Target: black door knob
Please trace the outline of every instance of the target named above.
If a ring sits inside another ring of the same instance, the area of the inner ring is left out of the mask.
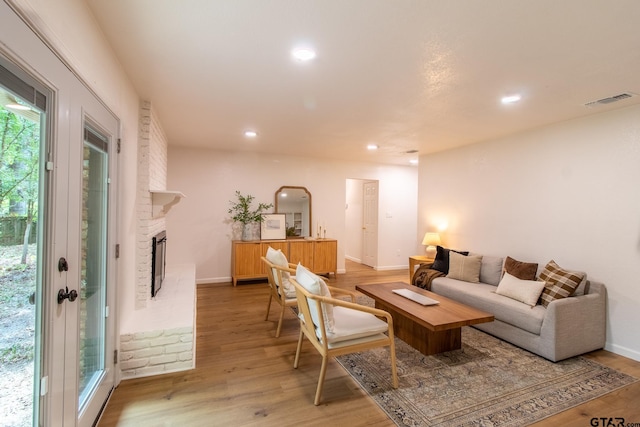
[[[57,300],[58,304],[62,304],[63,303],[65,299],[69,299],[70,303],[76,300],[78,296],[77,290],[73,290],[69,291],[67,286],[65,289],[60,289],[57,296]]]

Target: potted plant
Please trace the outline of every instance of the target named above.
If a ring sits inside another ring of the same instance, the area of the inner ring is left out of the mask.
[[[265,211],[273,207],[273,204],[259,203],[257,209],[252,209],[251,205],[255,197],[251,195],[244,196],[238,191],[234,192],[238,201],[230,201],[231,206],[228,211],[233,221],[238,222],[242,224],[242,241],[257,240],[253,237],[257,234],[253,232],[255,224],[260,224],[264,219]]]

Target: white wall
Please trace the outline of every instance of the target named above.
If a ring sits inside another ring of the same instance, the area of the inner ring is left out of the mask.
[[[608,289],[608,304],[607,349],[640,360],[640,324],[638,279],[640,275],[640,200],[638,186],[640,178],[640,105],[562,123],[510,137],[420,157],[419,198],[419,234],[443,221],[449,222],[448,230],[442,234],[443,245],[491,255],[508,255],[523,261],[538,262],[540,270],[551,258],[565,268],[586,271],[589,278],[605,283]]]
[[[256,197],[256,202],[273,202],[276,190],[283,185],[304,186],[312,193],[313,230],[320,224],[327,229],[327,237],[338,239],[338,272],[344,272],[345,243],[346,227],[345,222],[346,178],[356,178],[380,181],[380,209],[379,234],[380,238],[378,262],[381,268],[406,268],[417,241],[416,220],[417,168],[409,166],[384,166],[367,163],[330,161],[314,159],[249,153],[237,153],[169,146],[167,189],[181,191],[187,196],[167,214],[168,263],[196,262],[196,277],[198,283],[230,281],[231,271],[231,252],[232,226],[229,222],[227,210],[236,190]]]

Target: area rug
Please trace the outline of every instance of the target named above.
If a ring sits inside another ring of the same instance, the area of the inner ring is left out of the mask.
[[[533,423],[637,381],[637,379],[582,357],[577,357],[554,363],[470,327],[462,329],[462,349],[431,356],[425,356],[396,337],[397,364],[399,379],[399,389],[392,389],[388,347],[337,357],[338,361],[398,426],[521,426]]]

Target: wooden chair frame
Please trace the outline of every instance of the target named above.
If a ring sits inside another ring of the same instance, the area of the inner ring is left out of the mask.
[[[262,256],[261,260],[266,264],[267,268],[268,281],[270,290],[265,321],[268,320],[272,300],[278,302],[281,306],[276,334],[276,338],[280,336],[284,315],[286,307],[294,307],[298,304],[296,298],[287,298],[283,290],[277,283],[283,283],[282,272],[288,272],[292,275],[295,275],[296,271],[296,264],[289,263],[289,268],[276,265],[270,262],[266,257]],[[278,281],[275,280],[277,276]]]
[[[298,368],[303,339],[305,335],[322,357],[322,363],[314,401],[314,405],[319,405],[323,389],[328,360],[332,357],[367,350],[372,348],[390,346],[392,381],[393,389],[398,387],[395,346],[392,316],[388,312],[354,303],[356,293],[329,287],[331,294],[347,294],[351,296],[351,302],[331,297],[318,296],[310,293],[292,278],[291,282],[295,286],[298,305],[300,323],[300,333],[294,363],[294,368]],[[361,342],[350,345],[341,346],[336,348],[329,348],[323,315],[322,304],[327,304],[344,307],[372,314],[387,321],[387,336],[383,339],[367,342]],[[319,319],[320,339],[316,334],[316,328],[312,320],[309,303],[317,304]]]

